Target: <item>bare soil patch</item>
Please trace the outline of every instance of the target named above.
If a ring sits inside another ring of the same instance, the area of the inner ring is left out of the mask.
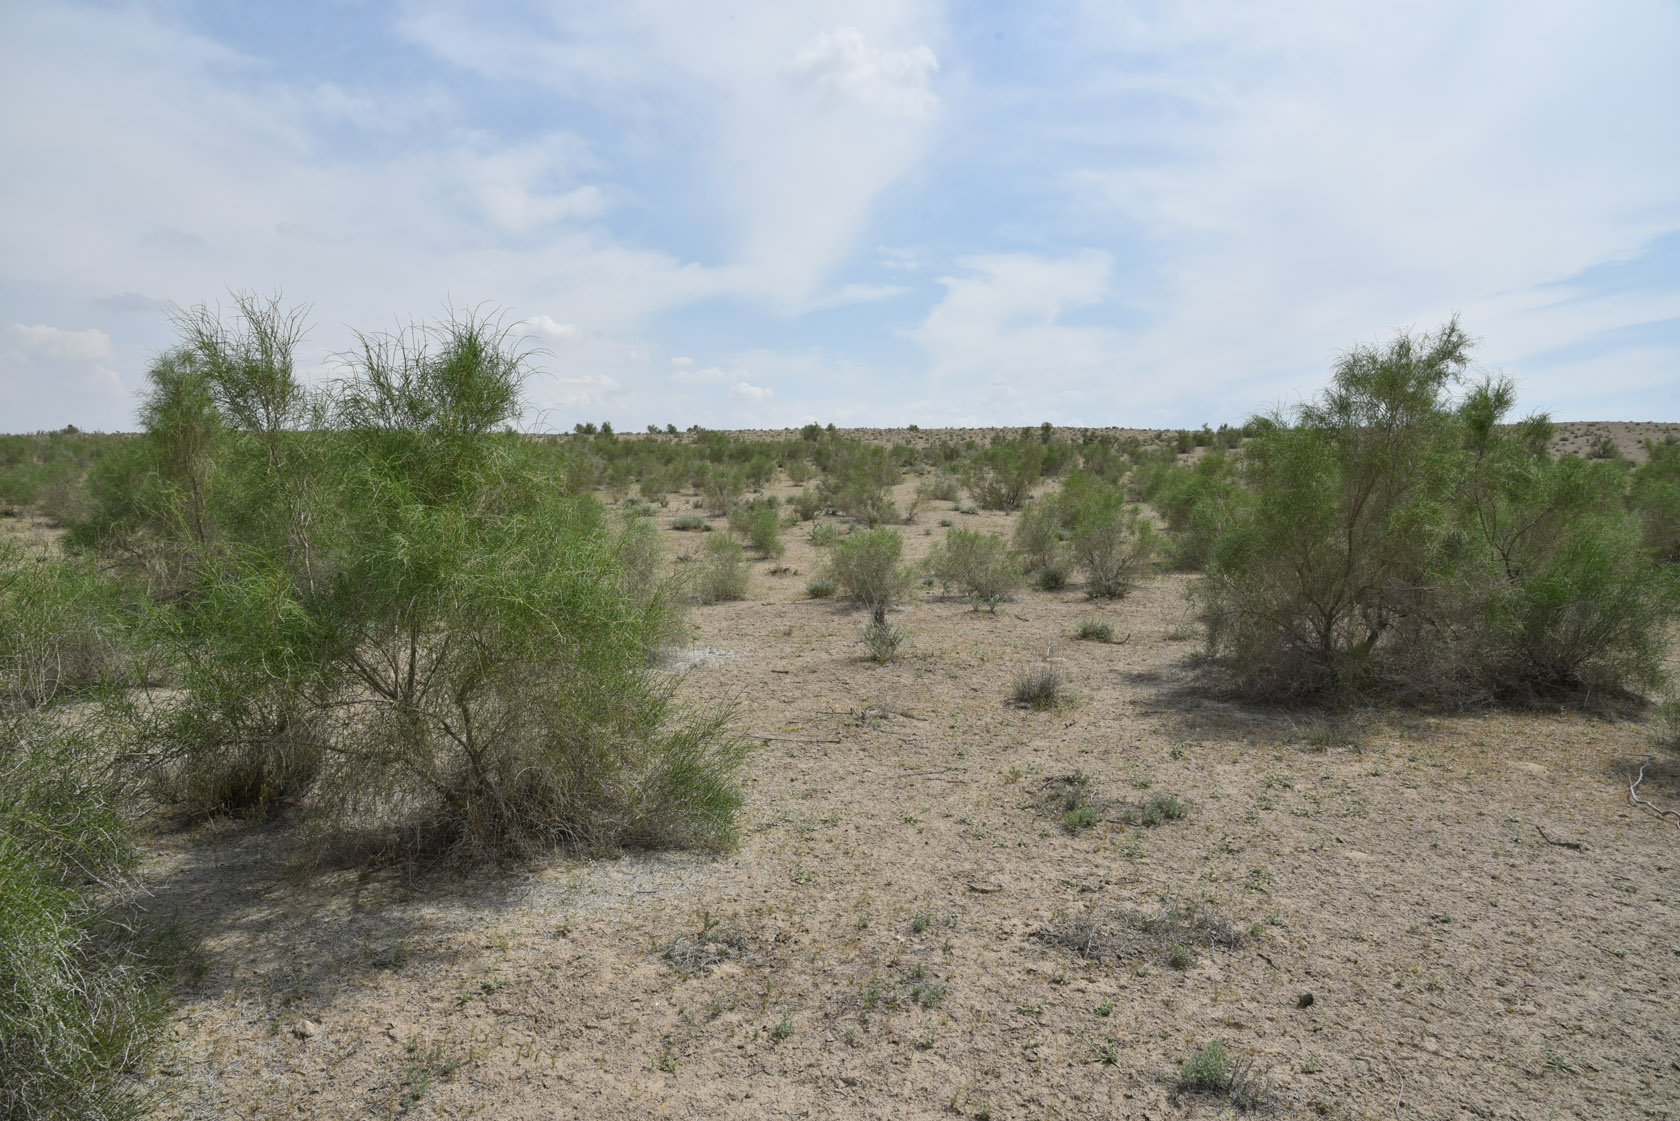
[[[151,1081],[168,1117],[857,1118],[1221,1117],[1228,1103],[1175,1090],[1183,1060],[1214,1039],[1266,1075],[1281,1115],[1362,1118],[1680,1117],[1680,830],[1628,804],[1626,773],[1651,742],[1645,721],[1556,710],[1465,715],[1371,712],[1341,721],[1212,701],[1200,688],[1184,577],[1155,578],[1124,601],[1093,605],[1078,588],[1024,592],[992,613],[923,593],[892,617],[911,634],[900,662],[874,665],[858,638],[865,614],[803,593],[820,560],[804,526],[788,530],[788,556],[755,564],[748,600],[694,609],[692,656],[672,660],[685,697],[738,702],[741,725],[763,745],[750,767],[742,845],[725,856],[661,852],[494,871],[299,872],[288,827],[223,825],[153,837],[146,871],[154,911],[175,915],[201,939],[206,971],[187,991]],[[1007,533],[1006,515],[958,513],[941,502],[904,531],[912,560],[941,534],[938,519]],[[1072,698],[1043,711],[1009,704],[1016,675],[1048,661]],[[1045,806],[1051,784],[1074,774],[1095,818],[1071,829]],[[1642,794],[1680,807],[1680,766],[1648,769]],[[1079,622],[1104,615],[1126,643],[1076,642]],[[1181,815],[1146,825],[1134,812],[1159,793],[1179,799]],[[697,534],[665,533],[672,553],[696,547]],[[1086,924],[1086,950],[1062,937]]]

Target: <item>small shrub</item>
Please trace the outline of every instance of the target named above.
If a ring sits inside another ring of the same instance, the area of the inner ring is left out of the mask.
[[[685,514],[674,518],[671,523],[671,529],[682,532],[706,532],[711,528],[707,518],[699,514]]]
[[[889,664],[897,659],[900,648],[907,639],[908,635],[904,629],[893,625],[885,620],[872,618],[863,628],[862,636],[873,660],[882,664]]]
[[[704,604],[736,601],[745,598],[748,582],[748,572],[745,565],[742,546],[730,536],[718,535],[707,539],[703,548],[702,560],[696,580],[695,593],[699,602]]]
[[[1615,460],[1623,458],[1619,449],[1613,438],[1608,434],[1600,434],[1590,442],[1588,452],[1589,457],[1596,460]]]
[[[812,526],[810,538],[814,547],[823,548],[831,546],[840,540],[841,536],[838,527],[831,523],[819,523]]]
[[[802,490],[790,500],[790,505],[800,521],[811,521],[817,516],[822,507],[821,499],[818,493],[812,490]]]
[[[1135,507],[1127,507],[1118,493],[1110,491],[1096,495],[1081,506],[1075,515],[1071,542],[1074,555],[1087,576],[1087,593],[1093,598],[1118,598],[1126,595],[1145,573],[1157,549],[1155,534]]]
[[[945,589],[958,588],[974,605],[984,604],[994,609],[1019,586],[1022,578],[1019,565],[1006,543],[999,537],[984,532],[952,528],[947,531],[945,538],[930,551],[926,563],[929,572]]]
[[[1177,1083],[1178,1092],[1220,1097],[1241,1110],[1254,1109],[1264,1104],[1269,1096],[1262,1077],[1248,1058],[1232,1058],[1222,1040],[1213,1040],[1183,1062]]]
[[[1016,705],[1036,710],[1044,710],[1056,707],[1063,699],[1061,674],[1053,664],[1044,663],[1017,674],[1012,687],[1011,700]]]
[[[1057,564],[1061,553],[1061,527],[1050,504],[1041,498],[1023,509],[1015,521],[1012,533],[1013,542],[1022,555],[1028,570],[1042,570]]]
[[[1052,592],[1060,590],[1067,585],[1069,578],[1068,570],[1061,563],[1054,563],[1039,570],[1034,579],[1036,585],[1041,591]]]
[[[830,575],[837,585],[869,611],[874,622],[884,625],[888,610],[909,590],[910,577],[901,564],[902,538],[896,530],[883,527],[853,534],[834,543],[830,559]]]
[[[1082,619],[1078,624],[1075,633],[1077,639],[1111,644],[1114,640],[1114,631],[1112,625],[1106,620],[1099,617]]]
[[[0,1117],[115,1119],[138,1113],[137,1076],[147,1056],[161,1008],[130,937],[109,909],[127,887],[132,856],[118,794],[83,728],[72,740],[50,722],[34,716],[0,715]]]
[[[809,597],[815,599],[824,599],[833,597],[836,593],[837,586],[834,580],[823,576],[817,576],[809,580],[806,585],[806,592]]]

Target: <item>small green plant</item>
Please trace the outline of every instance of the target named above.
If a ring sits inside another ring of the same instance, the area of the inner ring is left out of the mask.
[[[828,575],[849,595],[868,611],[874,623],[885,624],[888,611],[910,590],[910,576],[900,563],[904,540],[896,530],[881,527],[851,535],[836,542],[831,551]]]
[[[1082,804],[1064,814],[1063,822],[1064,828],[1070,833],[1076,833],[1083,829],[1093,827],[1103,819],[1101,813],[1096,806],[1088,804]]]
[[[1076,627],[1075,636],[1078,640],[1094,641],[1107,644],[1114,642],[1114,630],[1112,624],[1106,620],[1099,617],[1088,617],[1080,621]]]
[[[711,528],[707,518],[699,514],[686,514],[678,516],[672,520],[671,525],[672,530],[686,532],[706,532]]]
[[[1041,591],[1052,592],[1063,589],[1069,583],[1069,574],[1067,568],[1059,562],[1044,566],[1036,574],[1033,581]]]
[[[1177,1083],[1178,1092],[1220,1097],[1241,1110],[1254,1109],[1264,1104],[1269,1097],[1263,1081],[1250,1058],[1232,1058],[1223,1040],[1215,1040],[1206,1044],[1182,1063]]]
[[[796,1030],[790,1013],[784,1012],[778,1022],[770,1031],[770,1038],[778,1044],[793,1036]]]
[[[1104,1000],[1092,1009],[1093,1013],[1104,1018],[1110,1016],[1113,1010],[1113,1005],[1111,1001]]]
[[[701,604],[712,604],[739,600],[745,597],[748,583],[748,574],[740,544],[731,536],[719,535],[707,539],[704,543],[701,562],[695,584],[695,596]]]
[[[873,660],[881,665],[889,664],[897,660],[901,648],[908,638],[908,631],[883,620],[872,619],[862,627],[862,638]]]
[[[1022,582],[1021,570],[1007,543],[997,536],[979,531],[950,528],[943,540],[931,550],[925,563],[931,576],[947,590],[955,588],[976,605],[985,605],[995,611],[997,604],[1008,598]]]
[[[436,1042],[423,1052],[417,1044],[409,1044],[409,1058],[404,1067],[405,1090],[399,1101],[399,1111],[406,1112],[422,1101],[436,1080],[448,1081],[452,1079],[459,1065],[459,1060],[449,1056],[441,1042]]]
[[[807,581],[806,592],[809,597],[815,599],[824,599],[833,597],[838,590],[835,581],[825,576],[817,576]]]
[[[1024,671],[1014,678],[1011,695],[1012,702],[1018,706],[1041,711],[1056,707],[1063,702],[1063,682],[1059,670],[1052,664],[1047,662]]]

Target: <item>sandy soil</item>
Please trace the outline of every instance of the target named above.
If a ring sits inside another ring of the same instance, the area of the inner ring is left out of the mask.
[[[876,1118],[1217,1117],[1230,1106],[1173,1091],[1181,1062],[1215,1038],[1264,1073],[1278,1115],[1350,1118],[1680,1118],[1680,831],[1629,805],[1627,771],[1652,742],[1644,722],[1559,711],[1442,716],[1374,712],[1346,725],[1210,700],[1199,687],[1185,577],[1158,578],[1117,604],[1093,605],[1079,591],[1025,592],[992,615],[926,592],[894,618],[911,633],[908,656],[886,667],[863,660],[856,612],[803,594],[818,559],[801,525],[776,576],[758,562],[749,601],[695,609],[683,694],[738,702],[741,728],[762,744],[749,768],[743,838],[737,852],[566,859],[503,873],[298,873],[287,828],[221,825],[151,838],[146,874],[154,912],[176,916],[203,940],[205,973],[183,992],[171,1040],[150,1079],[167,1117]],[[1244,935],[1234,949],[1191,944],[1188,966],[1136,931],[1116,955],[1087,958],[1044,937],[1077,925],[1110,933],[1170,902],[1201,903]],[[1050,660],[1072,697],[1048,712],[1008,704],[1014,676]],[[1071,833],[1046,789],[1080,772],[1102,820]],[[958,515],[942,502],[904,532],[913,557],[937,540],[939,518],[1006,531],[1003,514]],[[1163,792],[1183,800],[1187,816],[1147,827],[1126,824],[1126,805]],[[1642,793],[1680,807],[1680,758],[1649,771]],[[1098,614],[1113,623],[1116,644],[1073,641],[1077,621]],[[666,531],[673,552],[697,546],[698,535]]]

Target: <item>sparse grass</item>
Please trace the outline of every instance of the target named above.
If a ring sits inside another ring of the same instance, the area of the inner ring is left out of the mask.
[[[862,628],[862,638],[873,660],[881,664],[888,664],[898,659],[900,649],[908,638],[908,633],[905,629],[880,619],[872,619]]]
[[[442,1042],[435,1042],[423,1051],[417,1043],[408,1044],[408,1060],[404,1064],[404,1090],[399,1102],[399,1111],[406,1112],[422,1101],[435,1081],[451,1081],[459,1065],[459,1060],[449,1055]]]
[[[1026,670],[1016,676],[1012,685],[1011,701],[1018,706],[1040,711],[1054,708],[1064,702],[1065,698],[1063,679],[1057,667],[1047,662]]]
[[[1167,905],[1152,914],[1120,909],[1065,916],[1033,936],[1038,940],[1067,949],[1087,959],[1126,959],[1138,962],[1155,961],[1181,970],[1193,966],[1199,949],[1233,949],[1243,944],[1248,936],[1206,905]]]
[[[1215,1040],[1206,1044],[1182,1063],[1176,1086],[1178,1092],[1218,1097],[1240,1110],[1256,1109],[1266,1104],[1270,1096],[1263,1076],[1249,1057],[1232,1057],[1223,1040]]]
[[[1087,617],[1078,623],[1075,632],[1075,638],[1080,640],[1093,641],[1107,644],[1114,642],[1114,632],[1112,624],[1106,620],[1099,617]]]
[[[748,572],[740,544],[731,536],[719,535],[705,541],[694,587],[696,599],[703,604],[737,601],[745,597],[748,584]]]

